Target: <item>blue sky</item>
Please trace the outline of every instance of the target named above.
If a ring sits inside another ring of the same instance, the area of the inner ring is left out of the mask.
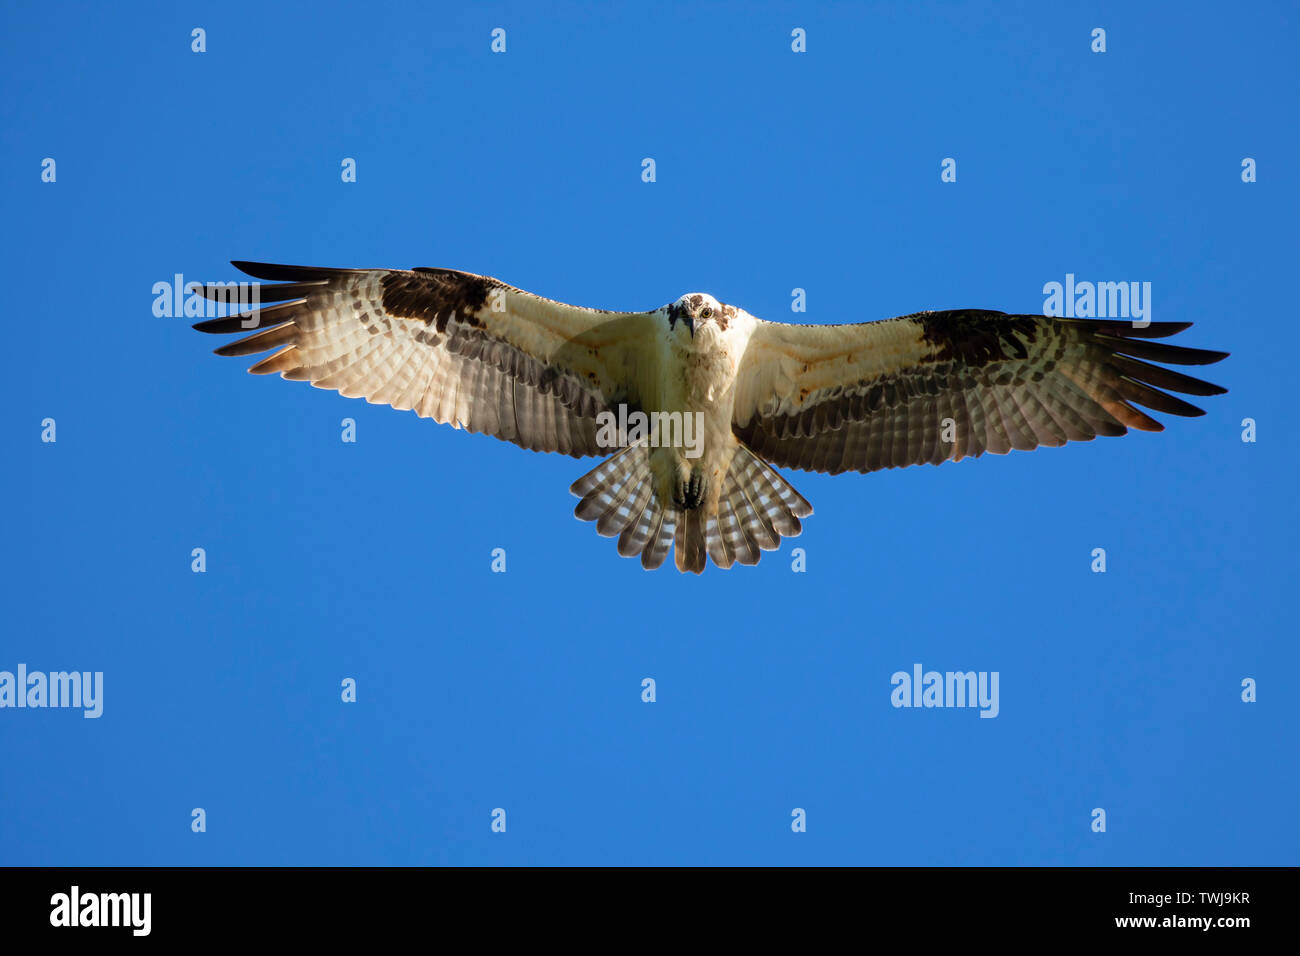
[[[1297,864],[1295,575],[1294,300],[1297,21],[1292,5],[988,4],[389,5],[295,7],[226,3],[11,6],[0,34],[3,250],[12,297],[0,424],[6,450],[0,669],[103,671],[104,713],[0,709],[0,864]],[[784,474],[816,507],[801,536],[750,569],[647,573],[573,516],[568,484],[596,462],[537,454],[296,383],[250,376],[183,320],[152,315],[154,282],[236,279],[230,258],[344,266],[445,266],[490,274],[552,298],[611,309],[647,310],[699,289],[767,318],[832,324],[959,306],[1037,313],[1051,280],[1151,281],[1153,318],[1197,323],[1177,343],[1233,352],[1204,376],[1231,389],[1163,432],[870,475]],[[892,708],[890,676],[914,666],[999,673],[1000,711]],[[791,289],[807,290],[807,315],[791,315]],[[356,419],[357,442],[339,441],[343,417]],[[507,573],[490,572],[492,549],[506,549]],[[806,549],[807,572],[792,572],[791,547]],[[342,158],[357,160],[357,182],[341,182]],[[957,182],[939,181],[945,157],[957,159]],[[1258,702],[1241,701],[1242,679],[1258,681]],[[807,30],[807,53],[791,52],[793,28]],[[1244,157],[1257,160],[1258,182],[1241,182]],[[506,53],[489,51],[494,27],[506,29]],[[1106,53],[1090,52],[1093,28],[1106,29]],[[791,832],[792,809],[807,811],[807,833]],[[206,53],[191,52],[192,28],[206,30]],[[191,572],[193,548],[206,549],[207,572]],[[1107,549],[1107,573],[1089,570],[1097,547]],[[342,679],[357,681],[358,701],[341,701]],[[192,809],[205,809],[207,832],[191,832]]]

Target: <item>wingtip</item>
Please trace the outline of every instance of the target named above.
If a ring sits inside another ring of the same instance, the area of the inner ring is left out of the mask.
[[[296,281],[310,276],[314,274],[331,271],[312,267],[306,267],[274,263],[245,260],[232,260],[230,264],[240,271],[255,278],[268,281]]]
[[[305,266],[232,259],[231,264],[241,271],[256,278],[271,281],[284,281],[293,282],[331,279],[340,275],[362,273],[370,270],[363,269]]]

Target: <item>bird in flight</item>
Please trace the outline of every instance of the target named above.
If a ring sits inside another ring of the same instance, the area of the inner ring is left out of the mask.
[[[762,552],[799,533],[811,506],[772,466],[835,474],[940,462],[1125,434],[1129,428],[1158,432],[1164,427],[1141,408],[1190,418],[1205,412],[1168,392],[1199,396],[1222,394],[1226,389],[1162,366],[1217,363],[1228,353],[1158,343],[1191,323],[1058,318],[980,310],[927,311],[876,322],[833,325],[800,325],[765,321],[699,292],[648,312],[613,312],[562,304],[487,277],[448,269],[336,269],[239,262],[232,264],[255,279],[284,284],[257,284],[255,309],[195,324],[204,333],[254,333],[216,349],[218,355],[243,356],[276,350],[248,370],[300,380],[541,451],[606,459],[572,484],[578,519],[595,521],[598,534],[618,537],[618,552],[653,570],[674,550],[678,570],[701,573],[710,557],[720,568],[757,564]],[[232,284],[214,283],[201,290],[209,299],[230,299]]]

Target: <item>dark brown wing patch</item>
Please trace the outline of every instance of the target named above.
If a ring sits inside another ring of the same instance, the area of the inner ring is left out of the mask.
[[[1010,359],[1025,359],[1037,336],[1038,324],[1033,316],[1007,316],[1003,313],[974,310],[952,310],[916,314],[915,319],[921,327],[923,340],[935,348],[932,362],[957,361],[969,367],[977,367]],[[990,321],[991,316],[1005,317],[999,321]]]
[[[384,309],[397,317],[416,319],[433,325],[439,333],[445,332],[448,321],[454,315],[460,321],[474,327],[481,327],[482,323],[477,314],[487,305],[489,295],[494,286],[492,281],[484,277],[440,269],[418,268],[409,273],[390,272],[382,280]]]

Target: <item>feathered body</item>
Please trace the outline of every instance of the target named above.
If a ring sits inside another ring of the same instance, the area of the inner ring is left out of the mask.
[[[710,558],[720,567],[752,563],[797,533],[812,506],[772,468],[772,464],[835,474],[981,456],[1164,427],[1138,406],[1185,417],[1204,412],[1169,393],[1216,395],[1225,389],[1154,363],[1198,365],[1219,361],[1226,353],[1157,343],[1190,323],[1138,323],[1100,319],[1064,319],[976,310],[925,312],[877,322],[816,326],[766,322],[699,292],[650,312],[626,313],[581,308],[536,296],[491,278],[447,269],[360,270],[235,263],[252,276],[285,284],[260,286],[256,309],[197,324],[205,332],[252,334],[216,351],[227,356],[278,350],[251,368],[399,408],[535,450],[608,458],[573,484],[578,518],[595,521],[599,534],[618,537],[618,552],[654,569],[674,550],[677,569],[699,573]],[[696,442],[661,426],[635,440],[609,441],[608,416],[631,411],[690,423]],[[204,294],[225,299],[229,290],[211,285]]]

